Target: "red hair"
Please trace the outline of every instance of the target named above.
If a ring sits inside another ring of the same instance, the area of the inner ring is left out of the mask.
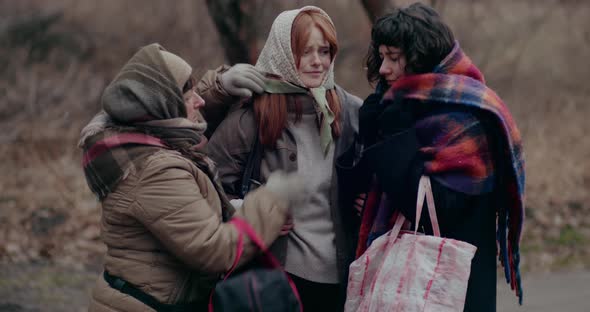
[[[316,11],[303,11],[297,15],[293,23],[291,31],[291,45],[292,51],[296,64],[296,68],[299,68],[300,58],[304,51],[309,38],[313,26],[317,27],[322,33],[325,39],[330,44],[330,49],[331,61],[333,61],[338,49],[336,30],[330,20],[324,15]]]
[[[287,100],[288,94],[271,94],[265,93],[254,98],[254,110],[258,127],[260,143],[266,146],[274,147],[287,125],[287,119],[288,111]],[[308,40],[313,26],[315,26],[319,29],[330,46],[330,50],[331,60],[333,61],[338,49],[336,31],[333,25],[327,17],[316,11],[303,11],[297,15],[293,23],[291,33],[291,43],[292,51],[296,64],[296,68],[299,68],[300,55],[302,55]],[[335,119],[331,126],[332,130],[332,134],[334,138],[339,137],[341,133],[340,117],[341,111],[341,104],[335,89],[331,89],[326,92],[326,96],[330,110],[334,113]],[[301,103],[295,102],[296,123],[301,119],[302,111]]]

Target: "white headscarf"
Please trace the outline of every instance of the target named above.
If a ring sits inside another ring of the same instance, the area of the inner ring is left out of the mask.
[[[293,23],[298,14],[305,11],[315,11],[326,17],[327,20],[334,26],[329,16],[320,8],[313,6],[306,6],[300,9],[285,11],[278,15],[273,23],[268,37],[264,46],[259,56],[255,67],[262,71],[281,76],[284,81],[299,87],[304,92],[308,89],[311,94],[315,99],[319,109],[324,117],[320,126],[321,147],[326,156],[333,141],[331,127],[331,125],[335,119],[334,113],[330,109],[326,97],[326,91],[334,88],[334,76],[333,72],[334,64],[334,55],[327,73],[321,86],[313,88],[307,88],[300,78],[292,50],[291,43],[291,35]],[[277,93],[266,87],[266,91],[272,93]],[[296,89],[293,93],[300,93]],[[278,93],[282,93],[285,91],[279,91]]]
[[[319,13],[326,17],[329,22],[333,25],[332,21],[325,11],[315,6],[306,6],[300,9],[285,11],[278,15],[272,24],[270,32],[265,44],[259,56],[255,67],[260,70],[281,76],[285,80],[300,87],[306,87],[299,77],[291,45],[291,32],[293,23],[298,14],[305,11],[314,11]],[[334,76],[333,72],[334,62],[333,58],[330,67],[322,85],[327,90],[334,88]]]

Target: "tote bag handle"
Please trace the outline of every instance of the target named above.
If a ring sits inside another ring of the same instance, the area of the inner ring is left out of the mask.
[[[418,191],[416,205],[415,229],[414,234],[417,234],[418,227],[421,217],[422,210],[424,203],[425,197],[428,208],[429,215],[434,236],[439,237],[441,236],[440,229],[437,217],[430,179],[428,176],[422,175],[419,181]],[[397,237],[406,219],[403,214],[399,213],[395,223],[390,233],[393,237]]]
[[[434,236],[439,237],[441,236],[440,229],[437,217],[430,179],[428,176],[423,175],[420,179],[419,184],[417,199],[416,208],[415,235],[417,232],[419,223],[421,216],[423,206],[424,202],[424,198],[426,198],[429,215]]]

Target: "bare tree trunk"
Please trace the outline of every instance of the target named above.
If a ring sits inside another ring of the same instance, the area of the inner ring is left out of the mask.
[[[255,0],[206,0],[207,7],[217,29],[223,47],[225,51],[226,57],[230,64],[241,63],[249,63],[253,64],[256,60],[259,49],[256,42],[255,12],[257,6]]]
[[[445,1],[435,0],[431,0],[431,7],[435,9],[439,15],[440,13],[441,17],[444,13],[445,8],[447,3]]]
[[[370,20],[373,23],[380,17],[392,11],[395,7],[392,0],[360,0],[367,13]]]
[[[399,1],[391,0],[360,0],[372,23],[373,23],[380,17],[391,12],[395,9],[401,7]],[[431,0],[425,2],[429,4],[441,15],[445,6],[445,2],[440,0]]]

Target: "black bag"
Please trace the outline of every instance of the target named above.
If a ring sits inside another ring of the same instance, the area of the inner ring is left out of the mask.
[[[300,311],[300,306],[297,298],[294,294],[285,275],[281,271],[270,269],[257,268],[257,269],[248,270],[231,278],[217,285],[213,298],[213,303],[214,311]]]
[[[302,311],[302,305],[295,285],[288,275],[282,268],[278,261],[268,250],[262,241],[247,222],[239,218],[234,217],[228,222],[236,226],[240,234],[238,240],[237,255],[233,265],[222,281],[218,283],[211,295],[209,306],[209,312],[218,311],[274,311],[297,312]],[[243,234],[248,235],[252,241],[263,251],[261,264],[266,268],[258,268],[248,269],[229,278],[239,261],[243,251]]]
[[[260,167],[262,158],[263,148],[261,144],[260,145],[258,130],[256,130],[256,134],[254,142],[252,143],[250,152],[248,156],[247,162],[242,178],[239,189],[240,194],[240,198],[244,198],[251,189],[252,184],[260,185]]]

